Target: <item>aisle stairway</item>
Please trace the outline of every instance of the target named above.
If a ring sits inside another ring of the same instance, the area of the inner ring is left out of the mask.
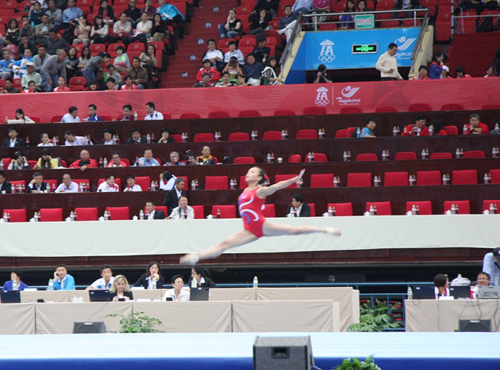
[[[185,27],[188,34],[182,39],[178,40],[178,48],[174,56],[169,56],[169,66],[167,72],[161,74],[161,88],[171,88],[190,87],[196,82],[195,78],[198,71],[202,66],[201,57],[206,50],[206,41],[211,38],[218,41],[220,37],[217,28],[217,24],[225,22],[229,10],[237,6],[237,0],[227,0],[222,2],[219,0],[202,0],[193,12],[191,22],[186,24]],[[215,7],[219,8],[218,12],[214,12]],[[212,27],[206,27],[208,22]],[[194,54],[195,60],[190,59]],[[199,40],[203,40],[200,45]]]

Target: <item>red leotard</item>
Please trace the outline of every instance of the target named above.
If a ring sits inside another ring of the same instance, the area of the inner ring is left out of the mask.
[[[238,200],[240,217],[242,217],[244,224],[244,229],[249,231],[259,238],[264,236],[263,231],[263,225],[266,220],[262,213],[262,208],[264,204],[265,199],[260,198],[257,196],[257,192],[258,188],[248,191],[244,191],[240,196]]]

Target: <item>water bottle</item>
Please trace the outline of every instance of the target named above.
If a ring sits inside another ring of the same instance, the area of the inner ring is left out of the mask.
[[[151,137],[149,133],[148,133],[146,137],[147,143],[148,144],[152,143],[151,142]]]
[[[155,278],[151,278],[151,282],[150,289],[154,290],[157,289],[157,279]]]
[[[154,133],[151,133],[150,139],[151,137],[151,141],[153,144],[155,140],[155,136]]]
[[[393,129],[393,137],[397,137],[398,135],[398,131],[396,126],[394,126]]]
[[[463,129],[463,135],[467,135],[468,131],[467,126],[468,125],[464,124]]]
[[[74,213],[72,210],[70,213],[70,220],[73,221],[74,221]]]
[[[281,139],[284,140],[285,140],[285,130],[282,130],[281,133]]]
[[[192,180],[191,183],[191,190],[195,190],[196,186],[195,184],[195,180]]]
[[[134,119],[135,121],[138,120],[138,116],[137,111],[134,111]]]
[[[221,217],[221,213],[220,209],[217,209],[217,216],[216,214],[217,219],[220,219]]]
[[[253,288],[258,288],[258,277],[256,276],[254,276],[253,283]]]
[[[12,279],[12,290],[18,290],[19,288],[17,282],[18,281],[14,279],[13,281]]]
[[[325,134],[325,130],[323,129],[319,129],[318,131],[318,135],[319,139],[324,139]]]
[[[50,279],[48,283],[48,290],[54,290],[54,286],[53,279]]]
[[[356,130],[356,136],[357,138],[361,137],[361,130],[358,126]]]
[[[151,183],[150,187],[151,191],[156,191],[155,186],[155,182],[153,181],[151,181]]]
[[[107,167],[108,161],[106,157],[103,159],[103,167]]]
[[[140,212],[139,217],[140,220],[144,220],[144,212],[141,208]]]
[[[197,289],[197,281],[195,277],[192,277],[191,286],[192,289]]]
[[[413,300],[413,292],[411,287],[409,285],[407,292],[407,296],[408,298],[406,299],[410,300]]]

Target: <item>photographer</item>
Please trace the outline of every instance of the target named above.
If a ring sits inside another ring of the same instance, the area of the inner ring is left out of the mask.
[[[332,80],[326,70],[326,66],[323,64],[322,64],[318,66],[317,75],[316,79],[315,79],[314,83],[332,83]]]

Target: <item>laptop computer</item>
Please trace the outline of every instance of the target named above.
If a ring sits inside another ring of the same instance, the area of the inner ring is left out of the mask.
[[[1,295],[1,303],[21,303],[21,299],[20,292],[19,290],[15,290],[7,291],[2,290]]]
[[[413,295],[413,299],[435,299],[435,293],[434,286],[428,285],[416,285],[412,287]]]
[[[208,287],[199,287],[197,288],[191,288],[190,293],[190,301],[208,301],[209,299],[209,294],[210,288]]]
[[[477,286],[476,294],[476,298],[481,299],[500,299],[500,286]]]
[[[90,290],[89,293],[90,302],[104,302],[111,301],[110,291],[108,290]]]
[[[450,295],[454,297],[454,299],[471,299],[471,293],[470,286],[451,286],[449,287]]]

